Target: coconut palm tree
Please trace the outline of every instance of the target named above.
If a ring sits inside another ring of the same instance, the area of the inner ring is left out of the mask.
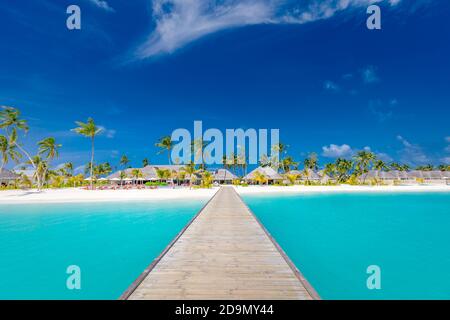
[[[210,188],[213,182],[214,177],[213,176],[211,172],[207,171],[203,171],[202,174],[202,186],[205,188]]]
[[[91,139],[91,154],[90,177],[91,175],[90,184],[90,188],[93,189],[93,169],[95,149],[95,137],[102,132],[102,128],[101,128],[97,126],[92,118],[88,118],[87,122],[85,123],[78,121],[75,123],[79,126],[77,128],[73,129],[73,131],[83,136],[87,137]]]
[[[309,184],[309,181],[310,171],[314,171],[318,170],[318,165],[317,154],[315,153],[311,153],[304,161],[304,169],[302,174],[306,179],[306,183]]]
[[[5,165],[11,160],[18,162],[19,160],[22,156],[16,149],[16,145],[9,139],[6,136],[0,135],[0,149],[1,159],[2,161],[0,165],[0,174],[1,174]]]
[[[149,160],[146,158],[145,157],[142,161],[142,167],[144,168],[150,164]]]
[[[120,183],[121,187],[123,184],[123,180],[127,178],[127,175],[125,171],[121,171],[119,175]]]
[[[39,191],[46,181],[48,177],[48,166],[47,162],[38,155],[33,157],[32,158],[32,163],[30,159],[27,163],[28,164],[34,163],[36,167],[35,166],[34,178],[36,179],[38,186]]]
[[[170,136],[166,136],[161,138],[160,139],[155,145],[156,147],[160,148],[160,151],[157,153],[160,154],[164,152],[167,151],[168,155],[168,161],[170,165],[171,163],[171,150],[173,146],[173,143]]]
[[[292,167],[294,167],[298,165],[298,162],[295,162],[293,158],[290,156],[289,156],[285,158],[281,161],[282,170],[286,173],[290,171]]]
[[[328,176],[336,180],[337,182],[337,167],[335,163],[327,163],[324,168],[323,173]]]
[[[20,118],[20,112],[18,109],[6,106],[3,106],[0,112],[0,129],[4,129],[7,137],[12,145],[16,147],[28,158],[28,162],[37,170],[37,166],[34,162],[33,158],[21,145],[18,141],[18,132],[21,131],[26,134],[29,130],[26,120]]]
[[[191,161],[190,163],[185,166],[182,170],[186,172],[186,174],[188,174],[190,178],[189,181],[189,186],[191,189],[194,178],[194,175],[196,171],[195,164]]]
[[[136,184],[138,184],[138,179],[144,178],[143,177],[143,175],[140,169],[133,169],[131,172],[132,177],[136,179]]]
[[[336,167],[337,175],[337,182],[341,183],[347,180],[349,176],[349,172],[351,171],[353,166],[353,162],[350,160],[345,159],[341,158],[337,158],[335,163]]]
[[[45,156],[48,166],[51,166],[50,165],[52,160],[59,155],[59,151],[58,149],[62,146],[61,144],[57,144],[54,138],[50,137],[45,139],[38,142],[39,149],[39,153],[37,153],[41,156]],[[45,177],[47,173],[48,167],[47,168],[45,173],[44,171],[44,177]],[[38,186],[41,187],[43,186]]]
[[[257,182],[258,184],[262,185],[268,183],[268,180],[265,174],[261,172],[257,171],[256,170],[253,174],[253,180]]]
[[[69,162],[64,164],[63,168],[65,171],[68,177],[69,175],[69,177],[73,176],[74,172],[74,166],[72,162]]]
[[[363,175],[363,180],[362,182],[364,185],[368,170],[373,163],[376,159],[376,158],[375,154],[369,151],[363,150],[364,151],[360,151],[353,157],[355,161],[356,172],[355,172],[357,176]]]
[[[121,157],[119,162],[122,167],[125,168],[126,168],[130,161],[129,160],[127,156],[126,155],[122,155],[122,157]]]
[[[290,184],[295,184],[296,181],[298,177],[298,175],[296,174],[286,173],[288,174],[285,174],[286,179],[288,180]]]

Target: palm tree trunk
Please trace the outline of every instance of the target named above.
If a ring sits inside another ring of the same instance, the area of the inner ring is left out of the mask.
[[[92,137],[92,147],[91,156],[90,173],[90,189],[93,190],[93,175],[94,157],[95,148],[94,141],[94,137]]]
[[[170,148],[166,149],[168,150],[168,160],[170,166],[171,164],[171,157]]]
[[[23,152],[30,161],[30,162],[35,170],[37,171],[37,167],[35,163],[32,158],[27,151],[18,144],[15,141],[14,144],[19,150]],[[36,175],[38,188],[39,190],[40,183],[40,179],[39,175]]]

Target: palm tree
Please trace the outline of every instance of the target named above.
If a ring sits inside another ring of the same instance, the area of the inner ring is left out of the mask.
[[[304,166],[303,175],[304,175],[306,179],[306,182],[308,185],[309,181],[310,171],[314,171],[318,170],[318,165],[317,154],[315,153],[311,153],[304,161]]]
[[[356,170],[356,174],[359,175],[364,175],[362,183],[364,184],[366,179],[368,170],[369,168],[376,159],[376,157],[374,153],[368,151],[362,150],[364,151],[359,151],[354,157]]]
[[[58,157],[59,153],[58,149],[62,146],[61,144],[57,144],[54,138],[50,137],[45,139],[38,142],[39,150],[39,155],[45,155],[48,166],[50,166],[51,161],[56,157]],[[44,173],[45,177],[47,173],[47,169]]]
[[[72,162],[67,162],[69,163],[65,163],[63,167],[69,177],[73,176],[74,172],[74,166]]]
[[[120,157],[120,162],[119,162],[122,167],[123,165],[123,168],[127,168],[126,167],[129,163],[130,162],[127,156],[126,155],[122,155],[121,159]]]
[[[123,180],[127,178],[127,176],[126,172],[122,171],[121,171],[119,175],[121,187],[123,184]]]
[[[255,180],[258,184],[262,185],[263,184],[268,183],[268,180],[265,174],[261,172],[257,171],[256,170],[253,174],[253,180]]]
[[[350,160],[345,159],[341,158],[337,158],[335,163],[336,167],[337,175],[337,182],[341,182],[341,183],[347,180],[348,178],[349,173],[353,166],[353,162]]]
[[[102,128],[97,127],[93,119],[92,118],[88,118],[87,122],[85,123],[77,121],[76,124],[80,127],[78,127],[72,130],[79,134],[89,138],[91,139],[91,157],[90,176],[91,176],[90,183],[90,188],[93,189],[93,166],[94,162],[95,144],[95,136],[102,132]]]
[[[0,174],[2,173],[4,166],[10,161],[8,160],[12,160],[16,162],[21,158],[21,154],[16,150],[16,145],[11,141],[6,136],[0,135],[0,150],[2,162],[0,166]]]
[[[143,175],[140,169],[133,169],[131,172],[132,177],[136,179],[136,184],[138,183],[137,180],[143,177]]]
[[[336,180],[337,182],[337,167],[335,163],[327,163],[324,168],[323,173],[328,176]]]
[[[169,164],[171,164],[171,150],[173,146],[173,144],[170,136],[164,136],[166,137],[162,137],[155,145],[156,147],[160,148],[160,151],[157,153],[160,154],[164,152],[167,151]]]
[[[296,180],[297,180],[298,176],[297,174],[293,174],[287,173],[289,174],[285,174],[285,176],[288,180],[290,184],[295,184]]]
[[[147,158],[144,158],[142,162],[142,167],[144,168],[149,165],[150,162],[149,161]]]
[[[36,167],[35,168],[34,177],[36,180],[38,184],[38,189],[40,189],[42,185],[43,186],[46,181],[48,177],[47,173],[48,169],[48,165],[47,162],[38,155],[32,158],[32,162],[34,163]],[[27,164],[31,164],[31,160],[30,159],[27,163]]]
[[[423,166],[419,166],[415,169],[417,170],[424,171],[432,171],[434,168],[434,166],[430,164]]]
[[[34,162],[33,158],[18,142],[18,131],[28,132],[29,128],[26,120],[21,119],[19,110],[11,107],[3,106],[0,112],[0,129],[4,129],[6,133],[7,137],[12,145],[18,148],[28,159],[30,164],[37,170],[37,166]]]
[[[289,172],[291,169],[291,167],[294,167],[298,165],[298,163],[294,161],[294,159],[290,156],[289,156],[285,158],[281,161],[281,164],[282,168],[285,173]]]
[[[202,174],[202,186],[206,188],[210,188],[213,182],[213,177],[212,173],[208,171],[204,171]]]
[[[379,159],[374,162],[374,169],[376,170],[376,174],[377,182],[379,177],[379,172],[382,171],[388,171],[389,169],[389,167],[383,160]]]
[[[195,164],[191,161],[190,163],[186,165],[183,169],[190,177],[189,181],[189,185],[190,189],[192,187],[192,183],[194,179],[194,175],[196,171]]]

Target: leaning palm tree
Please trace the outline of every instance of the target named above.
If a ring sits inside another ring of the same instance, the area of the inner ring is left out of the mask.
[[[102,132],[102,128],[98,127],[97,126],[92,118],[88,118],[87,122],[85,123],[77,121],[76,123],[79,127],[76,128],[72,130],[79,134],[89,138],[91,139],[91,147],[90,178],[91,176],[90,183],[90,188],[93,189],[93,168],[94,164],[95,142],[95,136]]]
[[[155,145],[156,147],[160,148],[160,151],[157,153],[160,154],[164,152],[167,151],[169,164],[171,164],[171,150],[173,146],[173,144],[172,140],[170,136],[166,136],[161,138],[160,139]]]
[[[72,162],[67,162],[69,163],[65,163],[63,167],[66,173],[69,177],[72,177],[74,173],[74,166]]]
[[[16,150],[16,147],[14,143],[9,139],[6,136],[0,135],[0,149],[1,159],[2,161],[0,165],[0,174],[1,174],[5,165],[11,160],[18,162],[22,155]]]
[[[126,155],[122,155],[121,159],[120,157],[120,162],[119,162],[122,167],[123,165],[123,168],[127,168],[126,167],[129,163],[130,162],[127,156]]]
[[[16,147],[28,158],[28,162],[37,170],[37,166],[34,162],[33,158],[21,145],[18,141],[18,132],[21,131],[27,133],[29,129],[27,122],[23,119],[21,119],[19,110],[11,107],[3,106],[0,112],[0,129],[4,129],[7,137],[12,145]]]
[[[56,157],[58,157],[59,153],[58,149],[62,146],[61,144],[57,144],[54,138],[50,137],[45,139],[38,142],[39,150],[39,155],[44,155],[46,158],[48,166],[50,166],[51,161]],[[48,167],[44,173],[44,177],[46,176]],[[43,186],[38,186],[41,187]]]
[[[337,158],[335,163],[337,176],[337,183],[341,183],[345,181],[349,178],[349,174],[352,169],[353,165],[353,161],[341,158]]]
[[[368,170],[371,165],[376,159],[376,157],[374,153],[367,151],[363,150],[363,151],[356,152],[358,153],[354,156],[356,171],[356,175],[363,175],[363,180],[362,182],[364,185]]]

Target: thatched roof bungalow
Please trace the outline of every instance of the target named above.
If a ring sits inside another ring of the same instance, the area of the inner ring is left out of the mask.
[[[17,174],[10,171],[4,168],[0,174],[0,184],[7,184],[19,178],[20,176]]]
[[[279,182],[283,181],[284,178],[276,171],[272,168],[270,167],[258,167],[252,171],[243,178],[243,180],[250,182],[254,182],[255,180],[255,174],[258,172],[263,175],[265,176],[268,181],[269,185],[275,182]]]
[[[214,177],[214,181],[220,184],[229,183],[230,183],[234,180],[238,179],[238,177],[226,169],[218,169],[213,173]]]

